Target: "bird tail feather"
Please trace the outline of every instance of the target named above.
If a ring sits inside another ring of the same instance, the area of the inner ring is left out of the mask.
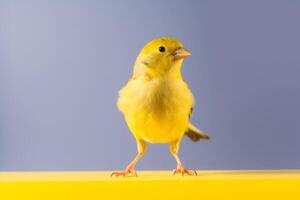
[[[202,131],[195,127],[193,124],[189,123],[189,125],[187,131],[186,130],[185,135],[191,139],[192,141],[196,142],[200,140],[201,139],[206,139],[206,140],[210,139],[210,137]]]

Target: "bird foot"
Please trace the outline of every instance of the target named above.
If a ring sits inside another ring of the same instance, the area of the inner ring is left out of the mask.
[[[135,170],[133,170],[135,169],[131,167],[127,167],[125,171],[120,171],[112,172],[111,177],[115,176],[117,177],[122,176],[124,177],[133,176],[137,177],[137,174]]]
[[[197,172],[194,170],[187,170],[184,166],[183,164],[179,164],[177,167],[177,169],[173,170],[173,175],[180,174],[183,176],[186,174],[190,176],[197,176]]]

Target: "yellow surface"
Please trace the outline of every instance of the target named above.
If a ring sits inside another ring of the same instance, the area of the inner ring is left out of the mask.
[[[110,199],[150,199],[154,200],[159,199],[226,199],[296,199],[300,200],[300,170],[283,170],[281,171],[198,171],[199,175],[197,177],[179,176],[181,175],[173,176],[171,171],[165,171],[139,172],[139,177],[118,178],[109,176],[111,172],[4,172],[0,173],[0,199],[7,200],[14,199],[31,200],[38,199],[45,200],[50,199],[54,200],[67,199],[77,200]]]

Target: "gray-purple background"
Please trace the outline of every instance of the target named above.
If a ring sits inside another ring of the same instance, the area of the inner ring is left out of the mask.
[[[175,1],[128,1],[59,1],[20,1],[8,0],[0,2],[0,170],[110,170],[123,168],[134,156],[136,152],[135,142],[116,106],[118,91],[131,75],[135,59],[143,45],[154,38],[162,36],[170,36],[180,39],[193,54],[184,63],[183,74],[193,91],[197,101],[192,120],[196,125],[210,134],[211,140],[198,143],[193,143],[186,138],[182,142],[180,154],[187,167],[201,169],[251,169],[274,168],[300,168],[300,24],[300,2],[295,0],[263,0],[243,1],[239,0]],[[167,145],[150,145],[147,153],[138,165],[138,169],[171,169],[175,167],[175,161],[169,153]]]

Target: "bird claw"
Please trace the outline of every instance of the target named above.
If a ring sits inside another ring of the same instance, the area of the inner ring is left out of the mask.
[[[133,176],[137,177],[137,174],[135,170],[126,170],[124,171],[120,171],[112,172],[110,176],[113,177],[113,176],[118,177],[122,176],[125,177]]]
[[[198,175],[196,171],[197,170],[190,170],[184,169],[186,168],[182,165],[180,165],[176,168],[178,169],[173,170],[173,175],[180,174],[183,176],[186,174],[190,176],[196,176]]]

